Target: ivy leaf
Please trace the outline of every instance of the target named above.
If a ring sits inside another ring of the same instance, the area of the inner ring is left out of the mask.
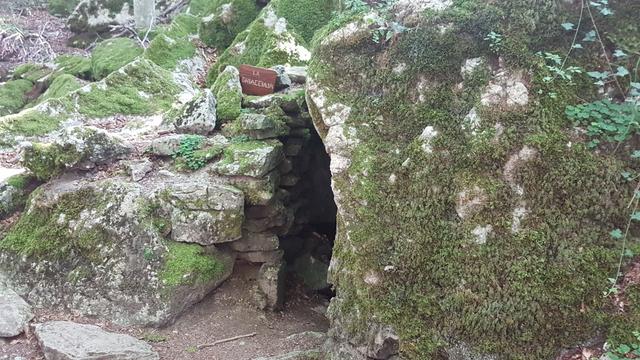
[[[631,348],[627,345],[623,344],[619,346],[618,347],[615,351],[621,354],[626,354],[630,352],[631,350]]]
[[[638,221],[640,221],[640,212],[635,212],[630,216],[631,220]]]
[[[624,256],[627,257],[634,257],[635,255],[633,251],[629,249],[626,249],[624,253]]]
[[[619,66],[615,75],[619,77],[624,77],[630,74],[630,73],[625,67]]]
[[[616,229],[612,231],[611,230],[610,235],[611,237],[617,240],[622,238],[623,236],[623,234],[621,230],[620,229]]]
[[[613,10],[612,12],[608,7],[603,7],[600,11],[601,14],[605,16],[608,16],[613,14]]]
[[[616,49],[613,54],[614,57],[619,58],[625,57],[628,55],[625,52],[619,49]]]
[[[592,30],[586,33],[584,38],[583,41],[590,42],[594,42],[596,39],[596,34],[595,30]]]
[[[582,49],[585,48],[581,45],[583,44],[577,43],[573,45],[572,48],[577,49]]]
[[[565,23],[561,24],[561,25],[565,30],[570,31],[568,30],[573,30],[575,25],[572,23],[567,23],[569,22]]]
[[[636,89],[640,90],[640,82],[631,82],[630,86],[635,89]]]
[[[635,150],[631,155],[632,158],[636,159],[640,158],[640,150]]]

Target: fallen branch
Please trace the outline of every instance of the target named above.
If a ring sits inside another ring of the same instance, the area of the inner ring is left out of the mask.
[[[197,348],[200,350],[205,349],[203,348],[213,347],[220,344],[238,340],[241,339],[252,337],[257,335],[257,333],[252,333],[250,334],[242,335],[224,339],[213,342],[214,343],[198,345]]]

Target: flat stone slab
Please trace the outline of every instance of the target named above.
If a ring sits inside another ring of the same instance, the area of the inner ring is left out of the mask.
[[[27,324],[34,317],[31,311],[31,306],[24,301],[19,295],[12,290],[0,286],[0,338],[7,337],[14,337],[20,335]]]
[[[107,332],[96,326],[79,324],[67,321],[53,321],[36,325],[35,334],[42,350],[47,360],[93,360],[97,359],[104,360],[158,360],[159,356],[149,344],[127,335]]]

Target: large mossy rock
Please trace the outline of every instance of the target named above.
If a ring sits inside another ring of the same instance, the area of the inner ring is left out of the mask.
[[[275,6],[269,3],[261,12],[257,19],[250,24],[248,28],[240,33],[229,47],[221,54],[217,64],[209,71],[208,82],[212,85],[219,73],[229,65],[237,66],[246,64],[263,67],[270,67],[283,64],[302,65],[310,60],[311,54],[307,48],[305,40],[290,27],[286,18],[279,15]]]
[[[398,1],[388,16],[371,13],[335,21],[320,35],[309,70],[307,100],[317,128],[330,155],[333,188],[338,209],[338,232],[329,277],[338,290],[328,312],[332,323],[329,359],[434,359],[555,359],[561,350],[599,338],[621,343],[637,328],[640,311],[637,285],[627,287],[625,312],[616,311],[615,299],[602,296],[618,266],[623,244],[608,233],[626,227],[632,190],[620,174],[626,166],[612,154],[587,148],[588,139],[565,117],[565,106],[597,98],[590,80],[576,75],[577,86],[545,80],[549,74],[536,53],[540,50],[562,53],[571,41],[559,24],[576,21],[581,8],[552,1],[477,1]],[[379,42],[370,24],[373,17],[408,27],[407,31]],[[607,27],[615,29],[639,6],[632,1],[617,1]],[[484,37],[492,31],[502,34],[501,46],[490,48]],[[584,62],[598,62],[598,49],[593,57]]]
[[[9,81],[0,85],[0,116],[8,115],[20,111],[28,102],[25,96],[33,87],[33,84],[30,80],[23,79]]]
[[[211,14],[203,18],[200,25],[199,34],[201,40],[208,46],[220,49],[226,49],[233,41],[237,34],[244,30],[257,16],[259,11],[255,0],[232,0],[220,4]]]
[[[86,315],[96,316],[122,324],[161,325],[171,321],[185,308],[199,301],[231,274],[235,258],[212,247],[170,241],[166,236],[173,226],[178,227],[182,224],[173,214],[209,214],[211,226],[205,225],[205,218],[198,215],[200,230],[212,229],[207,238],[212,242],[220,233],[225,235],[223,241],[233,236],[230,231],[217,232],[228,219],[214,215],[227,212],[235,206],[242,214],[243,196],[238,190],[228,187],[211,185],[209,189],[204,189],[184,178],[176,179],[176,183],[162,182],[143,185],[120,178],[92,182],[79,178],[68,177],[50,181],[38,189],[32,195],[27,209],[18,221],[0,240],[0,281],[24,295],[29,302],[37,306],[54,306],[77,310]],[[184,201],[187,187],[214,195],[198,206]],[[236,228],[240,237],[239,224],[244,219],[240,215],[238,220],[229,220],[230,228]]]
[[[92,74],[95,80],[100,80],[104,78],[114,71],[119,69],[141,55],[143,51],[139,44],[134,40],[127,38],[116,38],[100,42],[92,52],[91,60]]]

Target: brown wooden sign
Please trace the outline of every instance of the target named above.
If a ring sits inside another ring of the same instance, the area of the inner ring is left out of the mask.
[[[247,95],[253,95],[262,96],[274,93],[276,81],[278,75],[276,71],[270,69],[260,68],[248,65],[241,65],[239,68],[241,84],[243,93]]]

